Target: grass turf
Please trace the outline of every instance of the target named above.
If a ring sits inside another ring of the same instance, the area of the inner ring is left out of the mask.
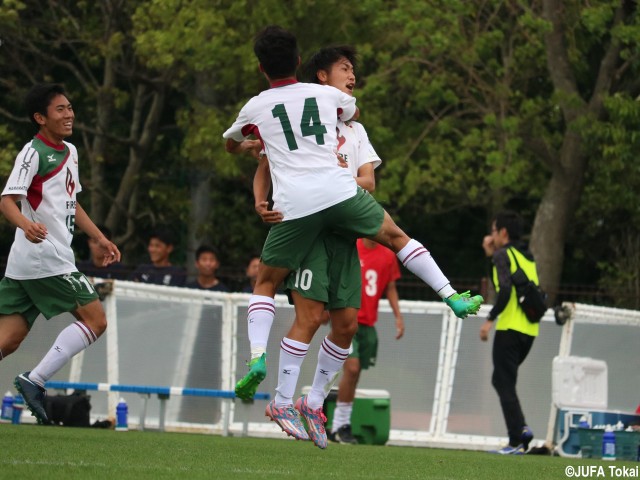
[[[542,456],[498,456],[480,452],[407,447],[355,446],[332,444],[324,452],[310,443],[272,439],[225,437],[208,435],[89,429],[2,424],[0,428],[0,478],[93,479],[170,479],[174,478],[262,479],[429,479],[445,480],[454,479],[484,480],[513,479],[523,480],[566,479],[565,466],[600,465],[607,469],[611,462]],[[636,462],[623,462],[636,469]]]

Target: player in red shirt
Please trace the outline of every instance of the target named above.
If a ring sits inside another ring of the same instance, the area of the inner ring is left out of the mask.
[[[368,239],[358,239],[357,246],[361,265],[362,285],[361,306],[358,312],[358,330],[353,340],[353,351],[344,363],[342,377],[340,381],[337,402],[332,425],[331,439],[341,443],[358,443],[356,438],[352,435],[350,419],[357,385],[361,370],[375,365],[378,340],[375,326],[378,316],[378,303],[385,293],[396,320],[396,339],[400,339],[404,333],[404,322],[400,309],[396,281],[401,277],[396,255],[389,249]]]

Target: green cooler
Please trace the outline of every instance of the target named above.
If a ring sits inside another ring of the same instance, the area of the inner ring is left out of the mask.
[[[351,420],[352,433],[358,440],[360,444],[375,445],[383,445],[389,440],[390,424],[390,394],[387,390],[367,389],[357,389],[354,402]],[[337,399],[337,388],[333,388],[325,401],[324,409],[327,419],[326,430],[331,432],[332,421]],[[304,387],[303,394],[309,391],[310,387]]]

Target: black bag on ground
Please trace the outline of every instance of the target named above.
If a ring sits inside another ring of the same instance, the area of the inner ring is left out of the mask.
[[[538,323],[544,315],[547,309],[546,301],[548,296],[539,286],[529,279],[518,263],[516,256],[512,252],[516,267],[516,271],[511,274],[512,283],[516,289],[516,293],[518,301],[528,320],[532,323]]]
[[[57,425],[80,427],[90,427],[90,411],[91,409],[90,398],[84,390],[76,390],[70,395],[46,396],[44,400],[45,410],[49,419],[53,423]]]

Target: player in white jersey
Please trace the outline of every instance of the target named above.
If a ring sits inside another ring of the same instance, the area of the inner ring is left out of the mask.
[[[39,132],[19,153],[0,200],[0,211],[16,228],[15,239],[9,254],[5,276],[0,282],[0,360],[15,351],[26,337],[39,313],[47,319],[64,312],[71,312],[77,321],[63,329],[49,351],[34,369],[16,377],[14,384],[23,397],[27,406],[40,424],[49,423],[43,402],[46,392],[45,383],[75,355],[94,342],[106,330],[106,318],[97,294],[88,279],[76,269],[71,243],[76,225],[102,248],[105,266],[120,259],[120,253],[115,245],[104,236],[77,201],[76,196],[81,190],[78,172],[78,155],[75,147],[63,140],[72,133],[74,113],[63,87],[51,84],[40,84],[33,87],[27,95],[25,101],[27,113]]]
[[[327,448],[327,439],[323,420],[306,432],[293,406],[293,396],[296,390],[299,373],[311,341],[325,317],[325,306],[331,313],[331,328],[330,341],[345,335],[352,336],[357,328],[357,315],[361,297],[361,279],[360,264],[354,240],[335,233],[326,233],[318,237],[299,269],[289,275],[285,282],[285,288],[295,306],[296,317],[291,328],[281,342],[278,378],[275,399],[267,406],[266,414],[280,425],[285,432],[297,438],[304,438],[307,434],[319,448]],[[371,145],[364,127],[356,121],[345,122],[339,121],[336,130],[338,141],[337,153],[343,165],[355,179],[358,185],[371,193],[375,188],[374,170],[382,161]],[[354,66],[356,62],[356,53],[354,47],[346,46],[325,47],[313,55],[306,68],[309,81],[336,87],[351,96],[355,85]],[[323,402],[342,364],[342,356],[335,357],[335,350],[323,342],[319,355],[313,382],[308,397],[310,403]],[[279,212],[268,210],[268,170],[264,168],[263,162],[257,172],[255,185],[256,209],[265,222],[280,221]],[[321,412],[316,412],[313,417],[322,419]],[[300,402],[302,408],[304,398]]]
[[[261,266],[249,307],[248,320],[252,357],[249,374],[236,385],[236,396],[250,399],[266,374],[264,355],[275,310],[273,298],[278,287],[290,271],[297,269],[318,236],[325,232],[335,231],[351,238],[368,237],[394,250],[405,266],[433,288],[459,317],[465,317],[479,309],[483,297],[456,293],[423,244],[408,237],[374,199],[358,186],[349,172],[336,166],[336,117],[348,119],[354,111],[353,98],[328,86],[297,84],[295,73],[300,60],[295,37],[279,27],[269,26],[256,36],[254,51],[260,62],[260,67],[272,88],[247,103],[231,128],[224,133],[227,151],[234,153],[255,152],[255,141],[246,138],[252,134],[259,138],[268,157],[274,192],[274,208],[282,211],[284,221],[272,227],[263,248]],[[327,346],[341,356],[349,349],[352,333],[345,332],[341,337]],[[315,208],[309,199],[318,202]],[[319,168],[330,171],[329,176]],[[298,201],[304,206],[295,208]],[[304,144],[304,155],[299,153]],[[350,187],[353,194],[347,196]]]

